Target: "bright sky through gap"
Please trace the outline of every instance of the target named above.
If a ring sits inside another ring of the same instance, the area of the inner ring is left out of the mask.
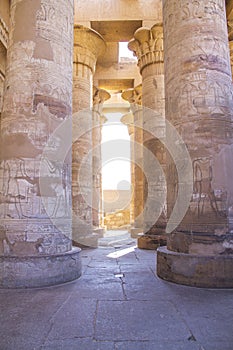
[[[104,162],[102,170],[102,183],[103,189],[117,189],[122,182],[123,181],[128,183],[128,190],[130,187],[131,178],[130,171],[130,145],[129,143],[130,139],[127,128],[124,124],[120,123],[121,113],[104,113],[108,120],[108,122],[103,125],[102,132],[102,158]],[[121,140],[126,143],[123,143],[124,149],[124,158],[117,156],[117,147],[122,144]]]
[[[119,61],[121,61],[121,58],[127,58],[131,60],[134,60],[138,59],[133,55],[133,52],[128,49],[128,42],[119,42]]]

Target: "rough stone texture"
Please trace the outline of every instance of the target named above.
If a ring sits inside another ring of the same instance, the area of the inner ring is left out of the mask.
[[[182,259],[190,264],[190,275],[194,269],[196,273],[186,282],[192,285],[203,285],[203,277],[202,273],[206,271],[206,286],[213,287],[223,285],[233,286],[233,270],[228,268],[232,266],[233,252],[232,218],[233,206],[232,200],[233,196],[232,177],[233,172],[232,151],[232,84],[225,7],[225,1],[197,1],[193,3],[183,0],[177,5],[177,1],[169,1],[163,0],[164,9],[165,51],[166,116],[179,132],[188,149],[192,162],[193,174],[187,173],[187,166],[181,154],[179,159],[168,159],[167,169],[168,175],[168,217],[171,213],[176,200],[176,192],[179,186],[188,186],[189,177],[193,178],[193,193],[188,211],[175,231],[169,236],[168,247],[169,251],[163,251],[163,259],[158,259],[158,270],[161,277],[181,283],[185,283],[183,273],[184,267],[181,263],[173,273],[173,268],[180,253]],[[175,169],[175,162],[183,162],[183,172],[186,176],[185,184],[179,184]]]
[[[135,134],[134,121],[134,117],[132,113],[131,112],[126,114],[121,117],[120,121],[127,126],[129,137],[130,135],[130,157],[131,163],[130,162],[131,181],[131,185],[132,183],[134,188],[135,185],[135,180],[136,182],[135,175],[135,165],[134,167],[135,161],[135,151],[134,146]],[[131,193],[130,208],[130,225],[131,223],[131,226],[135,219],[135,198],[133,194],[132,196],[132,192],[135,190],[133,189],[132,189]]]
[[[93,177],[92,210],[92,216],[94,231],[96,233],[103,234],[103,228],[101,229],[103,222],[102,194],[102,159],[101,150],[102,130],[102,126],[105,121],[106,123],[106,118],[102,115],[102,111],[104,102],[110,98],[110,94],[105,90],[94,87],[93,92],[93,104],[92,131],[93,153],[92,165],[93,169]]]
[[[232,275],[233,265],[233,261],[232,257],[227,255],[223,256],[218,255],[212,256],[204,255],[206,256],[201,256],[194,254],[189,254],[179,253],[169,250],[165,247],[159,247],[157,253],[157,275],[168,281],[198,287],[229,288],[233,287]]]
[[[110,248],[88,249],[82,251],[83,276],[75,282],[47,288],[20,290],[0,290],[0,348],[6,350],[77,350],[207,350],[232,350],[233,335],[232,330],[233,295],[231,290],[212,290],[188,287],[169,283],[160,279],[154,274],[155,264],[155,253],[151,251],[140,250],[131,246],[122,246],[118,249]]]
[[[131,164],[131,178],[132,190],[133,218],[132,216],[133,221],[131,225],[131,231],[132,237],[136,238],[138,234],[143,231],[143,171],[142,166],[143,150],[143,146],[142,111],[142,86],[141,84],[132,89],[125,90],[122,94],[122,98],[126,100],[130,103],[130,107],[133,114],[133,136],[131,142],[132,155]],[[130,127],[132,130],[132,125]]]
[[[125,0],[120,0],[117,2],[113,0],[92,0],[87,2],[84,0],[80,0],[75,3],[75,23],[85,22],[85,25],[93,19],[97,21],[120,20],[127,21],[134,20],[140,18],[151,20],[161,21],[162,17],[162,5],[160,0],[150,0],[148,3],[148,0],[138,0],[132,7],[132,4],[124,1]]]
[[[5,75],[6,57],[6,48],[0,40],[0,114],[1,114],[3,98],[4,88]]]
[[[165,176],[161,176],[161,171],[156,170],[155,159],[160,163],[161,169],[164,173],[166,163],[165,150],[163,143],[165,136],[165,107],[164,84],[164,64],[163,41],[163,28],[161,24],[155,24],[151,29],[140,27],[134,34],[134,38],[130,41],[128,46],[138,58],[138,64],[142,77],[142,94],[143,116],[143,161],[144,181],[143,188],[144,202],[143,225],[143,232],[148,236],[146,240],[148,243],[148,237],[154,234],[162,234],[165,232],[166,220],[166,203],[160,201],[166,191],[166,185]],[[160,212],[158,218],[154,219],[156,209]],[[154,240],[150,246],[154,249]],[[149,151],[153,156],[148,156]]]
[[[33,3],[27,0],[20,1],[14,0],[11,4],[11,22],[9,34],[7,69],[4,98],[1,121],[1,162],[0,183],[1,201],[0,254],[1,258],[0,271],[4,286],[16,286],[21,274],[22,278],[20,284],[23,285],[23,280],[29,267],[31,274],[41,273],[40,282],[35,285],[48,285],[54,279],[58,283],[69,279],[74,273],[73,267],[66,264],[63,272],[67,277],[57,274],[61,253],[66,260],[66,254],[71,255],[71,218],[70,214],[71,198],[71,156],[68,152],[71,144],[71,130],[69,121],[71,117],[73,18],[73,1],[61,1],[57,7],[56,1],[37,0]],[[38,265],[45,266],[45,257],[53,256],[47,266],[47,271],[37,271],[36,265],[30,266],[33,257],[37,258]],[[4,256],[8,262],[9,268],[12,272],[5,281],[5,265]],[[81,274],[78,266],[76,276]],[[26,262],[20,265],[19,258]],[[25,23],[25,17],[31,19]]]
[[[91,29],[78,25],[74,26],[74,59],[73,82],[73,128],[72,171],[72,189],[73,211],[73,241],[77,244],[87,245],[92,246],[97,244],[95,235],[93,233],[92,206],[92,195],[93,181],[92,172],[93,166],[92,162],[93,160],[92,149],[93,145],[92,141],[93,125],[92,127],[93,82],[93,75],[96,65],[97,57],[105,51],[105,44],[103,39],[98,33]]]
[[[7,51],[9,36],[9,4],[8,0],[3,0],[0,5],[0,115],[1,115],[3,99],[4,87],[5,76],[6,60]]]
[[[48,286],[68,282],[76,279],[81,276],[81,267],[80,248],[74,248],[68,252],[54,255],[32,256],[10,256],[0,257],[0,264],[3,271],[1,274],[0,287],[3,288],[26,288]]]

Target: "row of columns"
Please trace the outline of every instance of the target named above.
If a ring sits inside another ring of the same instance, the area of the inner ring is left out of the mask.
[[[158,275],[167,280],[190,285],[210,287],[232,287],[233,255],[233,191],[231,179],[233,171],[232,154],[232,84],[225,7],[225,0],[204,0],[200,3],[183,0],[163,0],[164,47],[162,24],[157,24],[150,29],[142,27],[136,31],[128,46],[137,56],[142,78],[142,113],[134,113],[134,125],[139,121],[131,137],[141,151],[131,150],[136,166],[140,165],[144,173],[142,190],[135,191],[135,196],[143,195],[143,228],[143,235],[139,241],[139,246],[148,248],[164,244],[167,236],[167,247],[158,248]],[[92,188],[100,186],[93,184],[92,170],[99,167],[93,161],[93,141],[100,138],[93,135],[93,108],[92,80],[97,58],[106,48],[102,37],[94,31],[80,26],[74,26],[74,67],[72,79],[73,34],[73,0],[60,0],[58,7],[55,0],[37,2],[31,7],[26,0],[12,0],[7,69],[1,124],[1,170],[0,175],[1,209],[0,244],[0,285],[4,287],[23,287],[47,285],[64,282],[79,277],[81,273],[80,250],[72,247],[72,239],[79,245],[95,245],[96,237],[93,233],[93,222],[98,226],[98,219],[93,211],[93,202],[100,202],[92,197]],[[71,125],[72,103],[72,80],[73,84],[73,122]],[[137,188],[137,177],[135,167],[132,172]],[[22,19],[26,17],[31,19],[26,26]],[[133,216],[137,216],[134,203]],[[156,211],[157,222],[153,220]],[[166,185],[168,190],[165,202]]]

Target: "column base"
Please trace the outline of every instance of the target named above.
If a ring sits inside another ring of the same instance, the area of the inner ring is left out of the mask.
[[[77,248],[74,248],[70,251],[63,253],[54,255],[32,256],[0,256],[0,288],[24,288],[43,287],[60,284],[74,280],[81,276],[81,257],[80,255],[81,249]]]
[[[106,230],[103,228],[96,228],[93,230],[94,234],[95,234],[99,237],[97,238],[103,238],[104,236],[104,234]]]
[[[190,286],[212,288],[233,288],[233,256],[227,255],[209,256],[185,254],[186,253],[180,253],[168,250],[167,247],[160,247],[157,251],[157,273],[159,277],[165,280],[176,283]]]
[[[138,242],[138,247],[139,249],[156,250],[158,247],[163,246],[167,244],[167,236],[165,235],[151,235],[145,234],[138,238],[137,244]]]
[[[83,236],[81,236],[81,235],[72,240],[72,242],[73,246],[81,248],[97,248],[98,246],[98,241],[99,237],[98,234],[94,233],[90,233],[92,234],[86,234]]]
[[[142,235],[143,229],[144,228],[130,228],[130,232],[131,238],[137,239],[138,238]]]

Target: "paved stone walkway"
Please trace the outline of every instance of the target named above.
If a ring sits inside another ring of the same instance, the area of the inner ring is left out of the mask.
[[[86,250],[82,251],[83,269],[83,276],[77,281],[64,285],[40,289],[20,290],[0,290],[0,305],[1,309],[0,318],[0,350],[31,350],[35,349],[58,350],[203,350],[233,350],[233,290],[217,290],[199,289],[176,285],[162,281],[155,274],[155,252],[139,250],[135,247],[135,243],[131,240],[127,245],[117,248],[111,247]]]

